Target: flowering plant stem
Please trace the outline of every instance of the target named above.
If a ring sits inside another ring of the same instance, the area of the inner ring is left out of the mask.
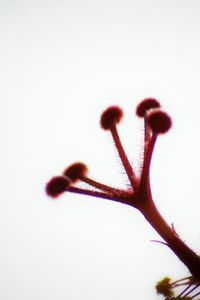
[[[152,198],[147,197],[149,198],[140,200],[139,202],[138,208],[145,218],[162,238],[163,238],[167,245],[185,265],[189,270],[192,275],[196,278],[200,279],[200,257],[182,241],[173,228],[169,226],[161,215],[156,206]]]

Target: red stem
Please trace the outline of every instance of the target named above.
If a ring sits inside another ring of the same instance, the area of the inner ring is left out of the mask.
[[[110,200],[126,204],[126,203],[122,197],[120,196],[117,197],[116,195],[112,196],[102,192],[88,190],[71,186],[66,189],[66,192],[70,192],[78,194],[86,195],[94,197],[101,198],[108,200]]]
[[[93,187],[94,187],[104,192],[109,194],[110,196],[113,195],[119,195],[119,190],[108,186],[108,185],[103,184],[96,181],[92,179],[87,177],[83,177],[82,179],[81,177],[81,181],[82,181]]]
[[[146,219],[157,232],[166,242],[168,246],[176,255],[187,267],[193,276],[199,280],[200,278],[200,257],[191,249],[175,234],[173,230],[166,222],[159,212],[152,198],[148,198],[143,201],[138,202],[138,208],[143,215]]]
[[[135,191],[138,185],[138,181],[136,176],[133,170],[131,165],[130,164],[128,159],[121,142],[117,129],[115,124],[114,123],[110,130],[117,150],[120,158],[121,160],[128,177],[131,184]]]

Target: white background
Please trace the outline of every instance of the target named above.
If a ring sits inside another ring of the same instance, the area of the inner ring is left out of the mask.
[[[142,122],[135,117],[135,106],[145,97],[154,97],[160,100],[164,108],[173,118],[173,128],[168,134],[159,138],[153,158],[151,176],[153,195],[158,206],[169,223],[174,223],[177,232],[197,253],[200,248],[199,210],[200,130],[199,106],[200,94],[200,2],[196,0],[148,0],[115,0],[90,0],[24,1],[0,0],[0,7],[0,84],[0,136],[1,142],[0,153],[1,182],[0,199],[0,299],[5,300],[65,300],[97,300],[162,299],[155,293],[154,284],[167,275],[175,279],[189,275],[188,271],[167,247],[149,240],[159,238],[137,211],[129,207],[107,201],[69,194],[64,195],[55,201],[47,197],[44,191],[46,182],[54,175],[59,175],[65,167],[76,161],[83,161],[88,165],[91,177],[114,186],[126,187],[127,180],[115,151],[111,137],[100,129],[99,117],[103,109],[112,104],[117,104],[124,109],[124,119],[118,128],[130,160],[138,171],[141,160],[142,138]]]

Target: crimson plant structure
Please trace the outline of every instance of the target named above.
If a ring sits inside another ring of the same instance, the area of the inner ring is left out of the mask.
[[[136,109],[136,115],[144,120],[144,140],[143,161],[141,171],[139,175],[136,174],[128,159],[120,139],[117,129],[117,125],[121,120],[123,116],[123,112],[121,108],[117,106],[111,106],[104,110],[100,118],[100,124],[103,130],[110,131],[119,156],[130,184],[127,189],[115,188],[98,182],[88,177],[88,170],[85,164],[81,162],[74,163],[66,168],[61,175],[51,178],[46,187],[46,191],[49,196],[56,198],[64,192],[69,192],[96,197],[119,202],[131,206],[140,211],[145,218],[163,239],[163,243],[167,245],[189,270],[190,274],[187,278],[183,278],[173,282],[167,277],[157,283],[156,288],[157,292],[164,295],[166,299],[196,299],[200,293],[197,291],[200,284],[200,257],[191,249],[183,241],[176,232],[173,226],[169,226],[158,210],[152,196],[150,180],[150,166],[153,152],[156,141],[159,135],[165,134],[171,128],[172,124],[170,116],[162,110],[159,101],[154,98],[146,98],[139,103]],[[79,180],[94,188],[94,190],[77,187],[76,184]],[[175,287],[185,286],[184,288],[176,297],[174,293]]]

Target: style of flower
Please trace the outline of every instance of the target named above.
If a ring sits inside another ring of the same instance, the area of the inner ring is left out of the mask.
[[[195,283],[197,288],[200,284],[200,257],[182,241],[176,232],[173,225],[169,226],[158,210],[152,197],[150,181],[150,167],[152,156],[156,141],[159,135],[165,134],[172,127],[172,122],[170,116],[162,110],[159,101],[153,98],[147,98],[140,102],[136,109],[136,115],[144,121],[144,138],[143,161],[141,173],[137,176],[128,159],[120,139],[117,128],[117,124],[122,120],[123,112],[121,108],[117,106],[110,106],[103,112],[100,118],[100,124],[102,129],[110,132],[114,142],[117,151],[130,184],[128,188],[124,189],[116,188],[107,185],[96,181],[88,177],[88,168],[83,162],[77,162],[67,167],[61,175],[52,178],[46,185],[46,191],[48,195],[54,198],[58,197],[64,192],[71,192],[105,199],[120,202],[138,209],[150,224],[164,240],[162,243],[168,246],[185,265],[191,273],[191,282],[187,282],[188,286]],[[168,298],[165,299],[187,299],[188,294],[186,288],[179,296],[174,297],[171,291],[178,283],[172,283],[167,279],[157,284],[157,292],[166,291],[162,294]],[[81,188],[76,186],[77,181],[81,181],[94,188],[94,190]],[[189,299],[194,299],[199,293],[198,294]]]

